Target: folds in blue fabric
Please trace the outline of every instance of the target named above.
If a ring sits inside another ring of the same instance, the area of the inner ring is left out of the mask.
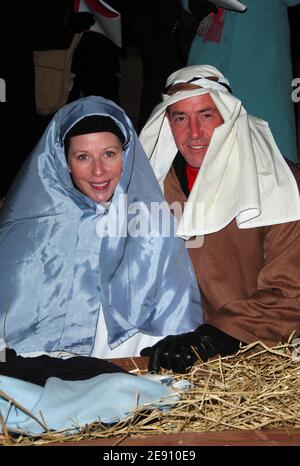
[[[132,125],[124,111],[112,102],[102,98],[90,96],[66,105],[53,118],[41,139],[25,163],[12,186],[0,214],[0,337],[19,353],[35,351],[63,351],[90,354],[93,347],[100,306],[102,304],[108,335],[108,344],[112,349],[139,331],[152,335],[176,334],[193,330],[203,322],[201,303],[197,282],[183,240],[175,235],[176,221],[164,203],[164,197]],[[81,119],[89,115],[105,115],[115,119],[125,137],[122,174],[109,206],[97,204],[73,186],[64,152],[63,139],[68,130]],[[164,205],[158,221],[154,222],[152,206]],[[144,231],[137,234],[139,224],[143,225]],[[167,222],[170,232],[164,231]]]
[[[17,433],[38,434],[51,430],[66,430],[72,432],[77,431],[86,425],[95,422],[100,422],[104,424],[111,424],[128,419],[138,407],[146,410],[153,409],[168,410],[179,400],[178,392],[170,387],[155,381],[149,380],[143,377],[127,374],[115,373],[113,374],[103,374],[84,381],[66,381],[56,378],[49,378],[44,387],[13,378],[0,375],[0,410],[8,431]],[[24,408],[31,413],[24,412]],[[16,401],[20,407],[16,407]]]

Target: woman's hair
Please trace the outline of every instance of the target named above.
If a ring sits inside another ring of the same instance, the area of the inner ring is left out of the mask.
[[[109,132],[115,134],[119,139],[122,145],[125,143],[125,137],[119,126],[115,122],[111,117],[100,115],[91,115],[85,117],[80,120],[73,126],[69,130],[66,134],[64,138],[64,145],[66,158],[68,158],[68,154],[70,143],[71,138],[75,136],[80,135],[99,132]]]

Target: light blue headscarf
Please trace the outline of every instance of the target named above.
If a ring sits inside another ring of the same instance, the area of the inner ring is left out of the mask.
[[[161,222],[154,229],[151,217],[151,202],[163,202],[163,195],[132,125],[123,110],[112,102],[100,97],[87,97],[66,105],[52,119],[40,141],[18,175],[0,212],[0,337],[18,352],[45,351],[65,351],[90,354],[93,348],[100,305],[102,303],[111,349],[139,331],[152,335],[165,335],[185,332],[195,329],[203,320],[198,287],[183,240],[174,236],[174,219],[168,209],[164,209],[164,218],[170,221],[171,235],[164,237]],[[125,137],[122,174],[109,207],[97,204],[74,187],[69,172],[64,152],[63,139],[68,130],[81,119],[89,115],[107,115],[114,119],[121,129]],[[144,203],[139,220],[152,226],[152,233],[142,237],[118,234],[113,237],[105,233],[117,218],[120,232],[127,232],[127,225],[138,225],[136,211],[127,212],[120,200],[126,198],[128,208],[138,202]]]

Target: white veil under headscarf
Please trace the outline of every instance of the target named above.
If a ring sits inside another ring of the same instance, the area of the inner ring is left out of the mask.
[[[166,114],[167,107],[174,103],[192,96],[209,93],[224,120],[223,124],[215,129],[210,144],[188,200],[188,208],[185,208],[177,230],[177,235],[186,238],[208,234],[221,230],[235,218],[239,228],[251,228],[300,220],[300,207],[298,187],[292,174],[277,146],[267,123],[260,119],[248,115],[241,102],[228,91],[228,82],[216,68],[206,65],[197,65],[184,68],[171,74],[166,83],[166,87],[174,84],[191,82],[202,87],[198,89],[177,92],[171,96],[164,94],[162,102],[155,107],[140,135],[140,139],[149,158],[153,169],[162,187],[178,150],[171,132]],[[218,81],[211,81],[208,77],[214,77]]]

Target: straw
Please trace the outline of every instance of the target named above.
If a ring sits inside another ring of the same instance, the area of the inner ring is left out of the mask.
[[[236,355],[215,358],[205,363],[199,361],[188,374],[180,375],[165,371],[161,372],[171,375],[175,382],[183,378],[189,381],[191,386],[188,390],[181,392],[181,397],[173,409],[163,413],[157,409],[152,410],[139,406],[128,420],[109,426],[96,422],[88,426],[78,426],[77,432],[47,432],[39,436],[31,437],[22,435],[14,439],[14,445],[40,445],[55,442],[77,441],[91,439],[115,439],[116,445],[122,442],[125,438],[144,437],[160,434],[201,432],[236,431],[267,429],[291,429],[300,428],[300,405],[299,401],[300,385],[300,359],[295,352],[295,348],[290,341],[273,348],[268,348],[261,341],[241,348]],[[4,435],[0,437],[0,444],[12,444],[12,434],[2,428]]]

